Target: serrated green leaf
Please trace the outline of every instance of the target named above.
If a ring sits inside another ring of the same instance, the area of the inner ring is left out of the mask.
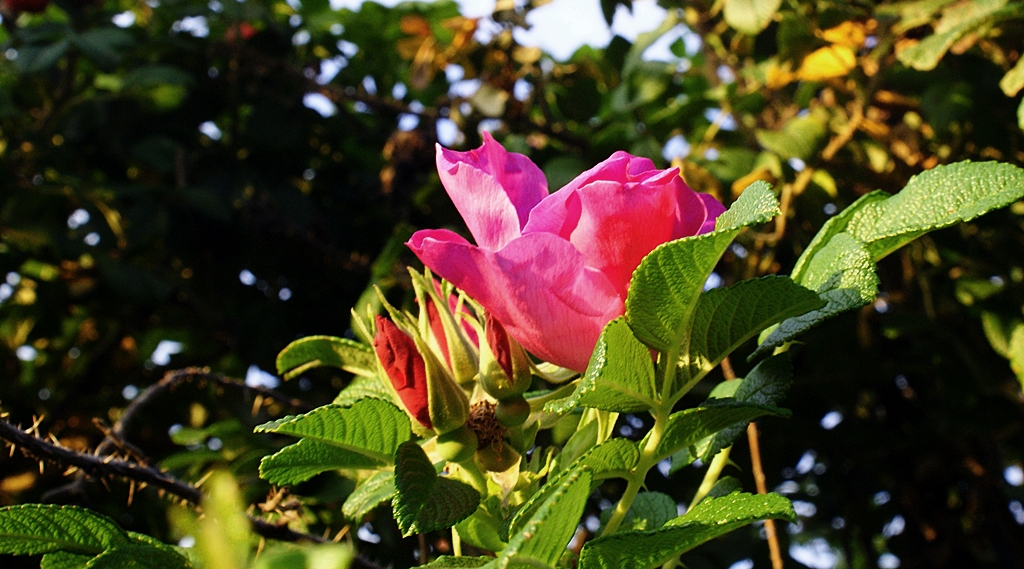
[[[775,494],[759,495],[736,493],[725,497],[706,499],[685,515],[668,522],[663,528],[649,531],[620,532],[597,538],[587,543],[582,550],[579,565],[580,569],[617,569],[625,567],[640,569],[657,567],[710,540],[758,520],[777,518],[795,521],[796,516],[788,499]]]
[[[357,401],[362,399],[369,398],[380,399],[385,401],[394,402],[392,393],[383,382],[379,376],[368,376],[356,375],[348,385],[339,392],[332,403],[343,406],[350,406]]]
[[[990,211],[1004,207],[1024,197],[1024,170],[1010,164],[991,162],[976,163],[966,161],[939,166],[912,177],[904,189],[885,200],[873,200],[855,210],[844,231],[866,244],[873,260],[877,261],[925,233],[976,218]]]
[[[772,20],[781,5],[781,0],[725,0],[723,10],[723,16],[726,22],[733,28],[749,35],[755,35],[765,28]]]
[[[787,277],[777,276],[767,276],[762,278],[743,281],[731,287],[711,290],[700,296],[693,319],[690,353],[691,376],[696,377],[709,371],[742,343],[759,333],[771,324],[824,307],[825,303],[814,291],[795,283]]]
[[[394,471],[386,470],[376,473],[360,483],[344,502],[342,509],[343,514],[349,519],[359,524],[363,517],[382,503],[392,500],[396,491]]]
[[[765,415],[788,416],[790,411],[769,406],[738,402],[730,400],[721,400],[709,405],[684,410],[671,415],[658,447],[658,461],[682,449],[695,444],[699,441],[733,425],[745,423]]]
[[[93,558],[84,567],[88,569],[191,569],[192,565],[185,557],[172,550],[143,546],[125,546],[110,549]]]
[[[84,569],[88,562],[95,556],[87,555],[75,554],[62,551],[56,551],[43,555],[40,564],[40,569]]]
[[[553,403],[550,410],[565,413],[580,405],[609,411],[626,413],[645,411],[657,405],[657,397],[653,360],[649,349],[636,338],[622,317],[607,323],[595,347],[585,374],[578,384],[576,390],[569,399]]]
[[[758,357],[792,340],[823,321],[845,311],[865,306],[874,300],[879,282],[871,256],[864,244],[846,233],[839,233],[818,251],[803,268],[801,275],[801,284],[809,288],[814,288],[825,303],[824,307],[785,320],[769,334],[752,354],[749,359]]]
[[[495,564],[500,569],[518,566],[523,564],[537,566],[553,566],[561,557],[574,534],[591,489],[593,478],[590,468],[575,468],[562,479],[554,490],[547,494],[544,501],[531,516],[520,531],[516,532],[498,557]]]
[[[483,567],[489,563],[494,561],[493,557],[484,556],[476,557],[467,557],[441,556],[426,565],[421,566],[421,569],[473,569]]]
[[[640,492],[636,496],[617,531],[651,530],[661,528],[666,522],[677,517],[678,513],[676,502],[671,496],[657,492]],[[601,513],[601,522],[603,526],[615,508],[605,508]]]
[[[760,180],[748,187],[731,207],[718,218],[714,232],[678,240],[661,245],[645,257],[633,275],[626,304],[626,319],[637,338],[647,345],[660,351],[666,351],[678,347],[686,333],[696,302],[708,277],[722,254],[743,227],[767,221],[779,212],[779,203],[768,184]]]
[[[438,476],[425,452],[418,444],[409,440],[398,447],[395,460],[395,480],[396,492],[392,502],[394,516],[404,536],[441,529],[449,528],[470,515],[477,509],[481,498],[479,493],[467,484],[445,477]]]
[[[766,359],[753,368],[743,380],[739,383],[731,397],[735,401],[777,408],[792,382],[792,367],[788,354],[783,353]],[[706,447],[700,450],[700,459],[708,462],[720,451],[731,444],[746,428],[747,421],[721,430],[710,438]]]
[[[0,553],[16,555],[35,555],[61,551],[76,554],[95,556],[110,548],[128,543],[127,534],[115,523],[107,517],[81,507],[34,504],[0,507]]]
[[[510,517],[506,526],[502,528],[506,540],[515,533],[522,530],[523,525],[537,510],[550,494],[560,487],[564,479],[573,472],[581,468],[586,468],[591,472],[593,481],[597,482],[609,478],[618,477],[627,478],[639,460],[640,453],[635,443],[624,438],[614,438],[592,448],[585,453],[563,470],[549,477],[546,483],[535,493]]]
[[[408,416],[390,402],[369,398],[360,400],[347,407],[332,404],[321,407],[303,415],[286,417],[257,426],[255,432],[284,434],[303,438],[308,441],[314,441],[363,455],[372,465],[379,466],[392,464],[394,454],[400,444],[408,440],[412,434]]]
[[[285,447],[276,453],[265,457],[261,460],[259,468],[260,477],[269,482],[281,486],[294,485],[305,481],[316,475],[327,471],[350,468],[376,468],[382,466],[379,462],[359,453],[312,440],[303,439],[296,443]]]
[[[796,117],[789,121],[779,130],[759,130],[755,132],[755,137],[761,146],[785,159],[795,158],[806,161],[814,157],[823,145],[828,136],[827,121],[822,117],[814,115]]]
[[[310,336],[292,342],[279,353],[276,362],[278,373],[288,380],[299,375],[310,369],[327,366],[339,368],[357,375],[372,377],[377,376],[377,366],[376,357],[371,347],[348,339],[329,336]]]

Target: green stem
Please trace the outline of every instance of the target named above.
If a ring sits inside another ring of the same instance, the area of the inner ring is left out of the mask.
[[[724,468],[728,463],[731,446],[729,446],[719,452],[713,459],[689,507],[690,510],[707,495],[718,480]]]
[[[617,504],[601,535],[609,535],[615,532],[621,524],[630,508],[639,490],[643,486],[647,474],[658,462],[658,448],[667,425],[669,413],[674,403],[672,396],[678,367],[679,347],[660,354],[659,360],[662,377],[662,388],[658,407],[653,408],[651,412],[654,416],[655,422],[649,434],[636,466],[632,471],[627,483],[627,488]]]
[[[462,557],[462,547],[461,538],[456,528],[452,527],[451,529],[452,533],[452,541],[453,553],[455,557]]]

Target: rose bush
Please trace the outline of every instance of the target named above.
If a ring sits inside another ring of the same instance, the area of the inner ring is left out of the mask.
[[[710,231],[724,207],[713,197],[693,191],[683,181],[677,169],[657,170],[651,160],[618,152],[550,195],[542,171],[524,155],[508,152],[485,131],[481,148],[461,153],[438,146],[436,158],[440,179],[476,242],[476,246],[450,230],[420,230],[407,243],[426,266],[470,295],[499,320],[522,346],[544,360],[582,372],[604,325],[623,313],[630,277],[642,258],[661,243]]]

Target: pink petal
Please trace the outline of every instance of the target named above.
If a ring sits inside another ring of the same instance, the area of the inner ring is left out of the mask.
[[[554,235],[544,233],[532,234],[510,241],[501,251],[491,251],[473,246],[454,233],[442,229],[415,232],[408,244],[425,265],[475,299],[505,325],[507,332],[528,350],[544,360],[578,371],[586,370],[591,353],[604,325],[624,311],[623,299],[603,274],[586,266],[583,255],[568,242]]]
[[[479,246],[493,250],[501,249],[509,240],[519,236],[528,219],[530,210],[548,194],[546,181],[540,169],[524,155],[508,152],[485,131],[482,147],[466,152],[457,152],[437,146],[436,161],[441,181]]]
[[[696,194],[703,202],[707,212],[705,220],[701,226],[699,233],[701,234],[714,231],[717,217],[726,211],[726,207],[715,198],[709,194],[703,193]]]

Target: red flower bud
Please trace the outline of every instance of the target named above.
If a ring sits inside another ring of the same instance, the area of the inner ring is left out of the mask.
[[[429,429],[433,428],[429,412],[428,386],[425,362],[418,350],[414,339],[404,332],[390,320],[378,315],[376,319],[377,331],[373,341],[373,347],[387,376],[406,409],[419,423]]]
[[[491,349],[496,360],[509,378],[514,377],[512,357],[512,350],[507,332],[498,320],[494,319],[489,313],[486,316],[486,340]]]

